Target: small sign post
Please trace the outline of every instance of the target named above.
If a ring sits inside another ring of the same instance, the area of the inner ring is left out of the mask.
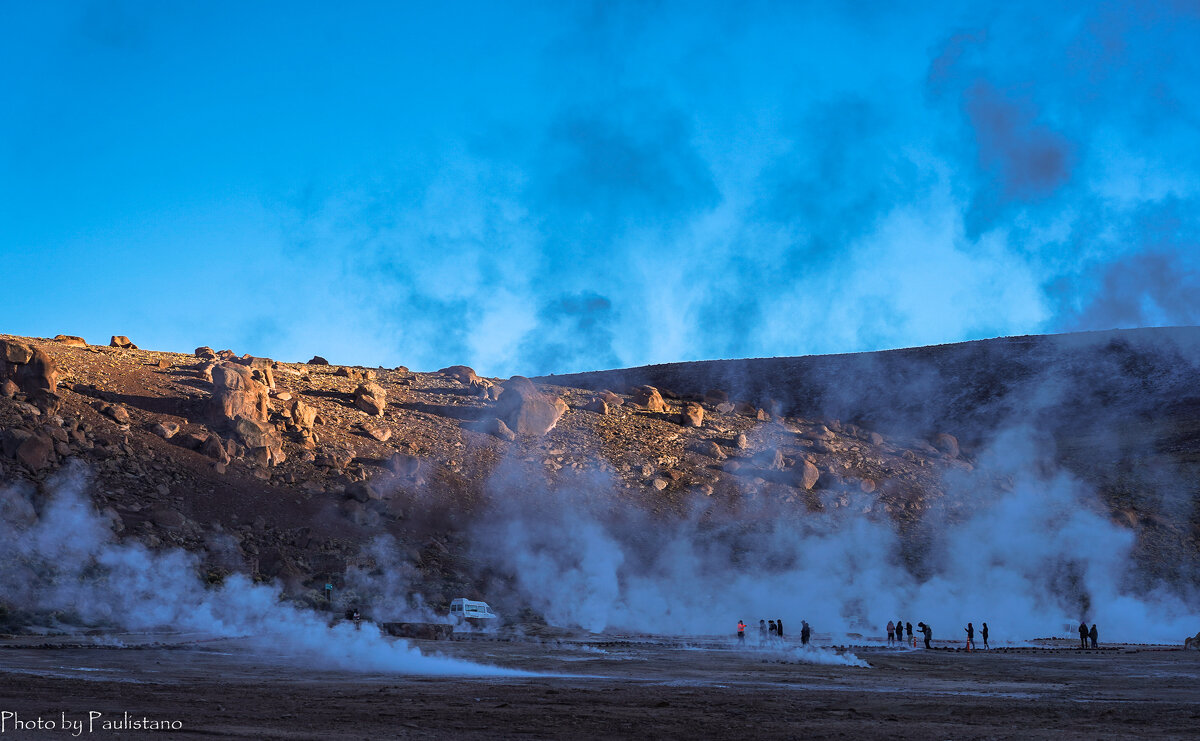
[[[324,588],[327,601],[331,603],[332,601],[333,585],[330,583],[326,583]]]

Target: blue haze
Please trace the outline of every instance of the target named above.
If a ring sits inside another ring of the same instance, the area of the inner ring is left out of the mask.
[[[856,351],[1038,332],[1200,323],[1200,136],[1200,7],[1195,3],[846,3],[423,3],[29,2],[0,1],[0,332],[32,335],[79,334],[96,343],[124,333],[144,347],[189,351],[200,343],[294,361],[319,353],[337,362],[430,369],[462,361],[488,374],[563,372],[679,360]]]

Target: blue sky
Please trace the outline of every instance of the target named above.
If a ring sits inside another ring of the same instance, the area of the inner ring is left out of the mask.
[[[561,372],[682,360],[859,351],[1015,334],[1200,323],[1200,136],[1200,8],[1194,3],[946,3],[897,8],[893,3],[445,3],[0,2],[0,314],[3,332],[28,335],[81,334],[94,343],[124,333],[144,347],[188,351],[200,343],[293,361],[319,353],[337,362],[429,369],[464,362],[488,374]]]

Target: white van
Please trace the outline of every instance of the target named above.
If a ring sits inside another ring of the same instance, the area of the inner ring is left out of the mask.
[[[492,620],[498,618],[486,602],[469,600],[464,598],[455,598],[450,605],[450,617],[462,620],[480,621]]]

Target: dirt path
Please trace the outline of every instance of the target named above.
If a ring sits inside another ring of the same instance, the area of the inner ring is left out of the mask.
[[[856,652],[871,668],[802,664],[791,648],[776,651],[734,650],[721,641],[679,642],[621,639],[546,643],[483,641],[421,644],[423,651],[554,676],[502,679],[426,678],[315,670],[298,657],[251,654],[236,641],[148,645],[138,648],[32,648],[10,644],[0,654],[0,712],[16,712],[19,719],[87,720],[90,711],[101,713],[91,737],[144,739],[146,731],[105,730],[100,724],[130,717],[180,723],[182,731],[158,731],[168,738],[274,738],[278,739],[475,737],[688,738],[1057,738],[1186,737],[1200,729],[1200,653],[1176,651],[957,653],[858,648]],[[13,731],[11,715],[3,738],[68,738],[64,730]]]

